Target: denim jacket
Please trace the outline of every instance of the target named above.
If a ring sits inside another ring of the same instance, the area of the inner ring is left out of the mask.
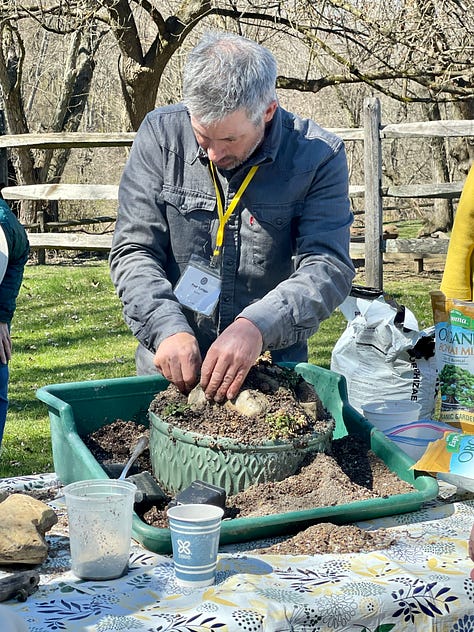
[[[247,318],[257,326],[263,336],[263,350],[296,349],[296,354],[279,355],[279,360],[305,360],[307,340],[350,292],[354,271],[349,254],[350,226],[353,220],[348,197],[348,171],[343,141],[312,122],[278,108],[266,131],[263,143],[245,163],[231,172],[220,173],[226,209],[252,165],[259,164],[258,169],[225,227],[220,267],[222,286],[219,302],[212,316],[204,316],[182,307],[173,295],[173,288],[193,254],[209,260],[213,252],[218,224],[216,195],[206,156],[197,144],[186,108],[180,104],[158,108],[147,115],[137,133],[120,181],[118,214],[110,257],[111,276],[123,306],[124,318],[138,340],[153,353],[165,337],[184,331],[196,334],[203,355],[218,335],[239,316]]]

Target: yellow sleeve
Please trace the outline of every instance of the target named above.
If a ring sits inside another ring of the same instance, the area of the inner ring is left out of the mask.
[[[446,262],[440,288],[446,297],[473,301],[474,249],[474,164],[470,169],[463,188],[456,212],[446,258]]]

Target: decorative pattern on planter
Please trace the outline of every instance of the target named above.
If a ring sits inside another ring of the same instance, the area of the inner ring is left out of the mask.
[[[150,454],[154,476],[162,486],[171,492],[176,493],[187,487],[195,480],[202,480],[225,489],[228,495],[233,495],[254,484],[271,481],[280,481],[295,473],[307,453],[327,451],[332,440],[334,424],[329,424],[326,431],[312,435],[310,439],[299,437],[290,441],[275,440],[266,442],[260,445],[249,445],[240,443],[229,438],[202,435],[181,429],[164,421],[150,410]]]

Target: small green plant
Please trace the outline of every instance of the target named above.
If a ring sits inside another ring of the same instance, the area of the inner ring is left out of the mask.
[[[300,375],[293,370],[287,367],[281,367],[282,372],[284,377],[287,382],[290,389],[294,392],[298,384],[302,379]]]
[[[163,416],[165,419],[169,417],[183,417],[190,408],[190,406],[186,403],[171,402],[164,407],[163,412]]]
[[[280,438],[287,439],[292,437],[298,433],[298,431],[307,426],[307,420],[304,414],[302,414],[295,416],[281,409],[266,416],[265,420],[268,424],[270,428],[270,439],[275,440]]]

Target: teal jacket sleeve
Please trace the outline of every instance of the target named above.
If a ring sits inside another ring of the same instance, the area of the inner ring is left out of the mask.
[[[29,244],[27,235],[24,228],[4,200],[0,200],[0,223],[4,231],[8,246],[8,265],[4,276],[0,284],[0,322],[8,323],[10,325],[12,319],[16,308],[16,300],[19,293],[23,278],[24,268],[29,256]]]

